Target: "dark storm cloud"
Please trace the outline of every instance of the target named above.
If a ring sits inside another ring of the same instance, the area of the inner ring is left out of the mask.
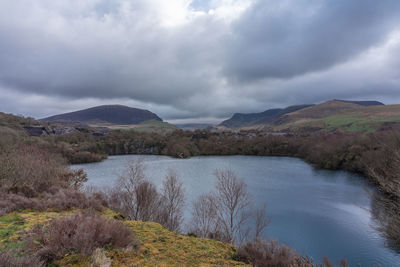
[[[172,103],[191,96],[196,92],[211,90],[210,73],[215,67],[208,65],[213,57],[212,41],[207,40],[208,32],[204,38],[203,25],[190,27],[188,26],[172,32],[151,23],[141,25],[143,17],[126,20],[120,20],[121,12],[104,18],[90,17],[71,19],[63,18],[57,32],[45,25],[32,25],[6,23],[0,26],[0,34],[4,40],[1,45],[0,56],[0,73],[1,81],[4,85],[31,92],[78,97],[131,97],[138,100],[160,103]],[[207,42],[207,52],[202,46]],[[50,18],[49,23],[58,23]],[[215,24],[209,27],[219,28]]]
[[[400,1],[394,0],[377,1],[373,0],[295,0],[270,1],[262,0],[256,2],[234,25],[234,38],[231,43],[226,64],[226,71],[231,77],[246,80],[265,78],[283,78],[306,73],[312,71],[319,71],[350,59],[364,50],[385,40],[387,36],[400,21]]]
[[[317,103],[333,98],[389,100],[400,102],[400,22],[400,1],[390,0],[284,0],[280,1],[214,0],[206,1],[166,0],[15,0],[0,2],[0,97],[0,111],[12,112],[41,117],[101,104],[119,103],[152,110],[165,119],[208,118],[225,118],[236,112],[257,112],[270,108],[303,103]]]

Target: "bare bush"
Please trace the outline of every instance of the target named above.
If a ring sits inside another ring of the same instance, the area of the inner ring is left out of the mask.
[[[72,209],[74,208],[85,209],[102,210],[104,207],[104,202],[101,195],[95,195],[88,196],[81,192],[75,190],[69,189],[55,189],[55,191],[51,193],[46,193],[41,200],[43,204],[46,209],[53,209],[58,211]]]
[[[158,222],[167,228],[172,231],[179,231],[181,227],[183,220],[183,210],[185,202],[185,196],[183,185],[179,179],[177,173],[169,169],[168,173],[163,182],[163,186],[161,190],[161,194],[159,210]]]
[[[44,206],[42,202],[37,199],[28,198],[24,196],[15,194],[10,194],[6,192],[0,192],[0,216],[1,216],[16,210],[30,209],[39,210],[43,210]]]
[[[335,264],[332,263],[328,258],[329,257],[324,256],[323,259],[323,265],[322,263],[321,267],[335,267]],[[347,267],[349,266],[347,261],[343,259],[340,260],[340,265],[337,266],[339,267]]]
[[[381,187],[387,192],[400,199],[400,134],[397,132],[389,132],[380,135],[380,136],[372,136],[370,142],[372,142],[380,149],[372,149],[363,154],[363,162],[366,175]]]
[[[81,170],[72,170],[68,168],[67,163],[59,154],[52,153],[33,145],[21,145],[16,148],[0,153],[0,187],[7,188],[17,193],[22,193],[31,196],[40,193],[45,192],[54,186],[58,187],[67,188],[71,187],[76,189],[80,188],[87,179],[86,174]]]
[[[318,264],[310,257],[300,255],[291,248],[287,246],[279,244],[278,240],[274,240],[267,242],[264,240],[256,238],[256,239],[240,247],[237,251],[237,257],[242,261],[250,264],[254,267],[268,267],[272,266],[277,267],[336,267],[326,256],[324,256],[322,264]],[[349,266],[346,260],[342,259],[339,266],[342,267],[347,267]]]
[[[36,256],[27,255],[23,256],[17,256],[9,252],[1,251],[0,249],[0,267],[24,267],[28,266],[33,267],[42,267],[44,266],[44,262],[43,262]]]
[[[137,246],[138,243],[132,234],[132,231],[121,222],[111,219],[107,219],[95,214],[75,214],[75,215],[54,219],[46,228],[39,224],[31,230],[27,242],[27,250],[33,252],[42,260],[48,262],[62,258],[66,253],[71,252],[79,253],[85,256],[91,255],[96,248],[101,248],[107,245],[117,248],[126,247],[130,245]]]
[[[93,194],[89,196],[81,192],[70,189],[56,189],[44,194],[41,199],[35,198],[29,198],[23,195],[4,192],[0,192],[0,216],[16,210],[32,209],[35,210],[47,210],[49,209],[58,211],[71,209],[75,208],[84,209],[103,210],[105,204],[102,196],[97,194]]]
[[[377,228],[386,239],[386,246],[387,246],[396,250],[400,249],[400,201],[397,199],[393,199],[383,195],[375,193],[371,195],[372,200],[371,205],[371,212],[372,216],[377,222]]]
[[[249,242],[243,246],[238,249],[237,254],[240,259],[248,263],[252,264],[253,267],[267,267],[271,266],[278,267],[283,267],[298,266],[294,265],[299,255],[290,248],[284,245],[280,245],[277,241],[273,241],[267,242],[261,239],[257,239],[252,242]]]

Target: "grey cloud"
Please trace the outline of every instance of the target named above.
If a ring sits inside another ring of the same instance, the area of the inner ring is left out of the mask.
[[[149,109],[166,119],[225,118],[236,112],[256,112],[270,108],[305,103],[318,103],[332,98],[371,99],[393,102],[400,101],[400,71],[400,41],[386,49],[388,35],[399,29],[400,2],[393,0],[374,1],[370,0],[281,0],[255,1],[242,16],[232,22],[205,13],[175,27],[162,27],[155,11],[148,7],[149,0],[100,0],[92,1],[70,0],[15,0],[0,2],[0,110],[41,117],[96,105],[117,103]],[[206,2],[194,1],[191,7],[198,10],[217,7],[225,1],[214,0]],[[376,51],[372,53],[367,52],[375,47]]]
[[[400,2],[395,0],[376,1],[372,0],[295,0],[271,1],[259,0],[234,24],[233,38],[230,44],[225,67],[225,72],[233,78],[246,81],[263,78],[285,78],[310,72],[323,70],[350,59],[371,46],[380,44],[400,21]]]
[[[200,91],[204,93],[213,89],[212,79],[217,73],[216,61],[218,60],[218,49],[214,48],[221,32],[219,22],[200,18],[190,24],[174,30],[165,29],[148,21],[148,13],[141,14],[137,9],[143,8],[139,0],[137,5],[132,8],[132,17],[123,18],[124,10],[102,17],[90,15],[73,19],[68,17],[54,18],[50,17],[47,25],[38,24],[28,25],[19,21],[3,22],[0,26],[0,34],[5,41],[0,46],[0,81],[6,86],[13,87],[19,90],[33,91],[37,93],[59,95],[74,97],[129,97],[133,99],[163,104],[174,104]],[[61,24],[55,33],[51,28],[52,23]],[[216,33],[208,32],[208,28],[216,29]],[[111,9],[107,6],[103,11]],[[14,6],[13,13],[18,6]]]

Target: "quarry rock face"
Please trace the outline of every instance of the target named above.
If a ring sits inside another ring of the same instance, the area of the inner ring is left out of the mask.
[[[52,127],[44,126],[25,126],[24,129],[30,136],[39,136],[58,135],[62,135],[71,133],[76,132],[84,132],[89,133],[95,136],[103,136],[107,134],[108,134],[108,129],[104,128],[83,128],[85,129],[66,126],[50,126]]]

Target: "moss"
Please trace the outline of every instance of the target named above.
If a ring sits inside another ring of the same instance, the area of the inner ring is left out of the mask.
[[[24,229],[24,223],[25,223],[22,217],[15,213],[11,213],[0,217],[0,248],[10,249],[17,248],[21,247],[23,245],[21,240],[18,237],[18,233]]]

